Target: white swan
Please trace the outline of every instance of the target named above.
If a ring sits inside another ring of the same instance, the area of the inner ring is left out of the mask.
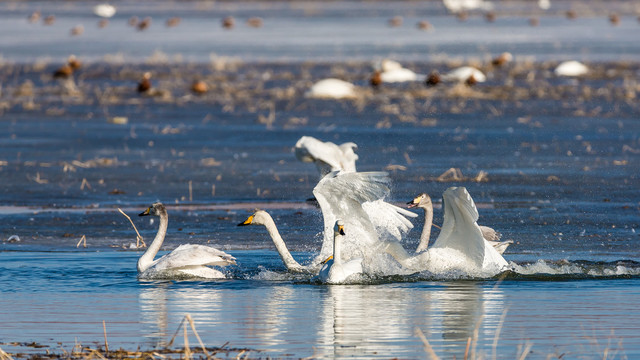
[[[317,82],[305,93],[305,97],[310,98],[322,98],[335,99],[356,98],[355,86],[348,82],[338,79],[331,78],[327,79],[324,79]]]
[[[507,269],[508,263],[493,247],[486,242],[479,227],[476,222],[478,218],[478,212],[472,198],[464,187],[451,187],[443,193],[444,211],[444,221],[441,232],[433,245],[425,251],[413,256],[408,255],[402,247],[394,243],[390,243],[386,250],[405,268],[412,271],[427,271],[437,274],[452,272],[462,272],[467,275],[476,276],[493,276]]]
[[[363,259],[361,258],[353,259],[346,262],[342,260],[341,247],[341,243],[345,234],[344,229],[344,224],[341,220],[337,220],[334,226],[333,239],[333,255],[323,266],[318,275],[318,278],[321,282],[331,284],[339,284],[344,282],[354,275],[360,274],[363,272],[362,263]]]
[[[584,75],[588,73],[588,67],[585,65],[577,61],[565,61],[560,64],[555,68],[554,73],[558,76],[576,77]]]
[[[267,230],[284,264],[289,271],[298,273],[303,272],[316,272],[320,265],[310,266],[302,266],[293,258],[279,232],[272,217],[265,211],[261,210],[257,210],[243,222],[237,225],[239,226],[256,225],[263,225]]]
[[[457,13],[463,11],[474,10],[478,9],[483,10],[490,10],[493,8],[493,4],[490,2],[482,0],[443,0],[443,4],[449,11],[453,13]]]
[[[324,238],[321,251],[316,260],[322,261],[332,254],[333,241],[332,230],[336,221],[342,219],[349,230],[342,251],[346,258],[354,258],[360,255],[366,258],[370,255],[379,253],[377,247],[390,243],[399,243],[402,235],[412,229],[413,225],[406,217],[416,217],[417,214],[384,201],[390,192],[389,184],[390,178],[386,172],[346,172],[341,171],[329,173],[321,179],[314,189],[313,193],[321,209],[324,222]]]
[[[160,249],[166,234],[168,223],[168,215],[164,205],[158,202],[152,205],[138,216],[145,216],[152,215],[160,217],[160,223],[158,231],[153,241],[149,247],[137,262],[138,276],[142,278],[165,278],[186,276],[190,277],[213,278],[226,278],[223,272],[207,266],[224,266],[236,264],[235,258],[224,252],[211,247],[199,245],[187,244],[183,244],[168,254],[156,260],[154,258]]]
[[[433,225],[433,205],[430,197],[427,193],[422,193],[407,203],[409,208],[417,207],[424,210],[425,218],[424,225],[419,244],[415,252],[418,253],[427,249],[430,238],[431,228]],[[510,240],[504,241],[500,241],[502,235],[492,228],[485,226],[479,226],[484,239],[498,251],[502,255],[509,245],[514,242]]]
[[[313,162],[317,167],[322,177],[330,172],[340,170],[353,172],[357,170],[355,163],[358,158],[354,151],[358,147],[354,142],[349,142],[338,145],[331,142],[323,142],[310,136],[302,136],[297,142],[294,149],[296,158],[303,162]]]
[[[425,77],[425,75],[418,74],[409,69],[405,68],[399,63],[395,61],[387,59],[384,59],[376,69],[370,81],[373,86],[379,85],[382,83],[393,83],[417,81]]]
[[[455,69],[441,76],[441,81],[454,82],[468,82],[472,77],[475,82],[486,82],[486,75],[479,70],[473,67],[469,66],[464,66]]]
[[[93,9],[94,14],[97,16],[104,18],[110,18],[114,16],[116,12],[116,7],[107,3],[103,3],[105,4],[100,4],[96,5]]]

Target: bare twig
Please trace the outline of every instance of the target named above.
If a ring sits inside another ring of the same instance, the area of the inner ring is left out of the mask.
[[[14,360],[10,355],[0,348],[0,360]]]
[[[143,239],[143,238],[139,233],[133,222],[130,217],[119,208],[118,207],[118,211],[122,214],[129,220],[133,227],[137,235],[137,238],[136,247],[139,248],[141,247],[146,248],[147,246]],[[141,242],[142,246],[140,246],[140,244]]]
[[[91,186],[87,180],[85,179],[87,178],[83,178],[80,189],[83,190],[84,190],[85,187],[87,187],[87,189],[91,190]]]
[[[105,350],[107,354],[109,352],[109,348],[107,339],[106,326],[105,320],[103,320],[103,330],[104,334]]]
[[[440,359],[435,352],[431,346],[429,342],[420,328],[416,327],[414,333],[415,331],[416,336],[418,336],[423,343],[424,345],[425,352],[429,355],[430,359],[434,360],[438,360]]]
[[[189,186],[189,201],[192,202],[193,200],[193,194],[192,185],[192,181],[190,180],[188,184]]]
[[[504,309],[497,327],[496,330],[492,347],[493,347],[493,359],[496,360],[497,358],[497,346],[499,337],[508,311],[508,308]]]
[[[86,238],[86,237],[87,236],[83,235],[77,244],[77,248],[81,245],[79,244],[83,244],[83,247],[85,248],[87,247]]]

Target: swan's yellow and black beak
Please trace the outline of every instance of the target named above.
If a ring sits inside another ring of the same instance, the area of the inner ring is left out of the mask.
[[[408,208],[412,208],[418,206],[419,202],[420,204],[421,196],[418,196],[412,200],[408,202],[407,201]]]
[[[254,215],[250,215],[244,222],[238,224],[237,226],[244,226],[251,225],[253,221],[254,217]]]
[[[331,260],[333,259],[333,255],[330,256],[326,259],[324,261],[323,260],[321,264],[325,264]]]
[[[150,215],[152,208],[150,207],[148,208],[143,212],[138,215],[139,216],[146,216]]]
[[[338,225],[338,232],[339,234],[344,236],[345,234],[344,230],[344,226],[342,225]]]

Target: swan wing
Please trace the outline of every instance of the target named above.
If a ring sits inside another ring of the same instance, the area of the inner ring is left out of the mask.
[[[170,253],[158,259],[153,266],[155,270],[159,271],[202,266],[224,266],[236,264],[234,257],[220,250],[208,246],[188,244],[183,244]]]
[[[476,222],[479,216],[476,206],[467,190],[463,187],[451,187],[445,191],[443,195],[444,209],[444,222],[440,233],[433,246],[435,248],[451,248],[459,251],[465,255],[478,268],[482,268],[485,254],[485,240],[479,227]]]
[[[354,252],[374,243],[378,237],[376,230],[362,204],[366,202],[373,201],[384,198],[390,191],[388,186],[390,182],[387,172],[345,172],[332,172],[324,176],[312,191],[321,209],[324,222],[324,237],[321,251],[316,260],[322,260],[332,254],[333,242],[332,230],[336,220],[341,219],[346,222],[345,226],[350,229],[346,236],[344,251],[346,258],[355,257]]]
[[[323,175],[329,172],[341,170],[350,171],[355,171],[355,162],[359,157],[354,153],[353,148],[357,148],[356,143],[346,143],[339,146],[331,142],[323,142],[315,138],[308,136],[303,136],[297,142],[294,149],[295,155],[297,159],[303,162],[314,162],[317,166]]]
[[[417,217],[417,214],[384,201],[381,199],[371,202],[362,203],[363,208],[368,215],[371,221],[380,235],[380,237],[385,239],[394,238],[397,240],[401,240],[402,234],[407,232],[413,228],[413,223],[406,217]]]

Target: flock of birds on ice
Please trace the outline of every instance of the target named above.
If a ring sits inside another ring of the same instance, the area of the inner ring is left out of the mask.
[[[512,241],[500,241],[500,234],[491,228],[478,225],[479,213],[469,192],[463,187],[450,187],[442,194],[444,214],[441,230],[433,244],[429,244],[433,219],[433,206],[430,196],[423,193],[407,203],[409,208],[419,208],[424,210],[424,226],[419,244],[415,250],[406,250],[401,238],[414,227],[410,219],[419,216],[413,212],[385,201],[390,192],[390,178],[386,172],[360,172],[356,171],[357,144],[350,142],[339,145],[329,142],[324,142],[309,136],[302,136],[294,147],[296,158],[303,162],[313,162],[322,176],[312,192],[321,210],[324,223],[321,250],[308,264],[300,264],[289,251],[272,217],[265,210],[258,210],[237,226],[261,225],[265,227],[272,240],[283,263],[289,272],[307,274],[320,283],[336,284],[361,282],[369,276],[408,275],[419,272],[475,277],[492,277],[511,268],[502,255]],[[140,216],[158,216],[160,220],[159,228],[154,240],[137,262],[138,277],[147,279],[196,278],[218,279],[227,277],[220,267],[236,264],[236,257],[210,246],[184,244],[167,254],[154,260],[162,245],[168,230],[168,215],[165,206],[158,202],[146,209]]]

